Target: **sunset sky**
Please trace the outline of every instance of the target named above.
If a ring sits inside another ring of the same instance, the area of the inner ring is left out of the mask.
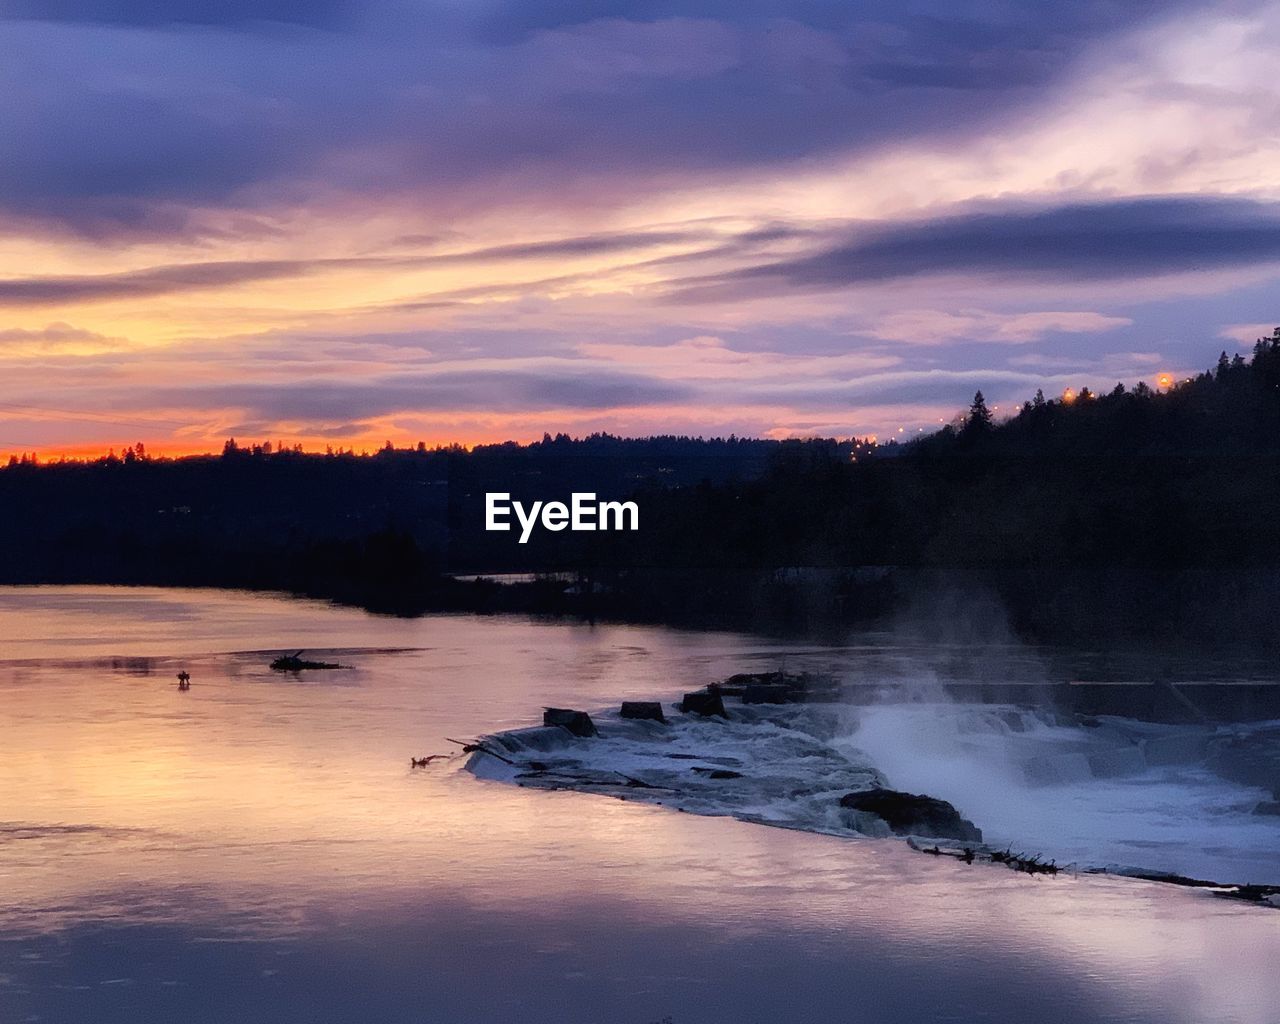
[[[1002,408],[1035,393],[1184,374],[1242,350],[1280,321],[1280,7],[1252,2],[733,0],[0,0],[0,452],[91,453],[139,441],[172,453],[219,448],[226,437],[340,446],[534,439],[545,431],[786,435],[909,434],[952,417],[979,387]]]

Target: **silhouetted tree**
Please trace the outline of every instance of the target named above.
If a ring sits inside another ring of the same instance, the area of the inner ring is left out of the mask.
[[[992,415],[986,404],[983,394],[980,390],[976,392],[964,425],[964,431],[966,435],[984,434],[992,428]]]

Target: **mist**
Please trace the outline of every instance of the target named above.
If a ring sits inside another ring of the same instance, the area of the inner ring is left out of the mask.
[[[1050,652],[1016,640],[999,599],[989,592],[950,591],[919,600],[893,624],[877,666],[848,665],[842,675],[846,700],[840,711],[841,731],[831,744],[846,754],[861,753],[882,772],[892,788],[944,798],[983,830],[986,843],[1085,867],[1143,868],[1201,877],[1264,878],[1275,874],[1274,827],[1252,812],[1267,792],[1224,779],[1210,768],[1215,745],[1240,732],[1241,726],[1147,722],[1135,718],[1082,716],[1054,706]],[[1021,698],[1029,686],[1043,688],[1043,701],[980,701],[956,698],[955,694],[1014,687]]]

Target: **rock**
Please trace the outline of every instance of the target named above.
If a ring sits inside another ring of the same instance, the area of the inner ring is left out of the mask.
[[[874,838],[887,838],[892,834],[889,826],[885,820],[872,812],[851,810],[846,809],[843,814],[845,824],[852,830],[862,835]]]
[[[728,769],[715,769],[699,766],[694,766],[692,771],[714,780],[722,780],[742,778],[744,773]]]
[[[740,688],[744,688],[751,685],[762,685],[783,684],[788,677],[782,671],[766,671],[762,672],[751,672],[737,673],[725,679],[725,685]]]
[[[781,704],[790,702],[795,698],[797,691],[784,684],[752,684],[744,687],[742,694],[742,703],[747,704]]]
[[[521,729],[509,730],[484,739],[508,752],[522,755],[529,752],[550,753],[563,751],[566,747],[566,730],[557,726],[534,726]]]
[[[884,820],[893,834],[914,835],[957,840],[964,842],[982,842],[982,832],[970,821],[962,817],[955,807],[946,801],[936,798],[886,789],[879,788],[848,794],[841,798],[840,805],[845,809],[873,814]]]
[[[728,718],[720,692],[713,692],[695,691],[697,692],[686,693],[680,706],[680,710],[685,713],[692,713],[704,716],[716,716]]]
[[[272,670],[281,671],[298,672],[304,670],[329,670],[342,668],[339,664],[301,659],[302,650],[294,654],[281,656],[271,661],[269,666]]]
[[[1257,804],[1253,812],[1255,815],[1276,816],[1280,816],[1280,801],[1264,801]]]
[[[731,676],[719,687],[725,696],[740,696],[745,704],[773,704],[836,700],[840,695],[840,689],[835,679],[828,676],[809,673],[794,674],[781,671],[739,673]]]
[[[696,760],[714,764],[732,767],[740,766],[742,762],[736,758],[726,757],[706,756],[682,753],[669,753],[664,756],[671,759],[686,760]]]
[[[665,723],[666,721],[660,702],[634,701],[624,701],[621,705],[620,715],[623,719],[648,720]]]
[[[544,708],[544,726],[557,726],[567,729],[571,734],[583,738],[593,737],[599,735],[590,717],[586,712],[567,709],[551,708]]]

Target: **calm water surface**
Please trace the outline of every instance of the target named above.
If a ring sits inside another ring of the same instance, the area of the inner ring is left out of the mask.
[[[471,778],[454,761],[411,772],[408,756],[450,751],[446,739],[527,723],[544,703],[588,706],[675,693],[745,669],[840,654],[730,635],[461,617],[397,620],[290,599],[196,591],[42,588],[0,591],[0,1021],[114,1022],[522,1022],[623,1024],[745,1022],[1104,1021],[1275,1024],[1280,1018],[1280,913],[1156,885],[1098,877],[1039,879],[911,855],[895,842],[839,840],[568,793],[536,793]],[[330,649],[349,670],[293,677],[269,671],[264,651]],[[194,677],[191,692],[178,693],[173,675],[184,666]]]

